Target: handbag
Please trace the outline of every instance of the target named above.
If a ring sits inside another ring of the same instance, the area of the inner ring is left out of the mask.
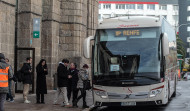
[[[84,89],[86,90],[90,90],[92,88],[91,85],[90,80],[85,80],[84,82],[83,80]]]

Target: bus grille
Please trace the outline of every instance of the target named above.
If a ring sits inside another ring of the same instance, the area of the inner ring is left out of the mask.
[[[148,94],[150,93],[147,92],[142,92],[134,94],[135,93],[127,94],[123,94],[113,93],[109,93],[108,91],[107,95],[108,93],[108,98],[111,99],[141,99],[148,98]]]

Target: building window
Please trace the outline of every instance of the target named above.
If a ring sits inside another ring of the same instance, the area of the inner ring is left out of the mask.
[[[116,17],[125,16],[124,14],[116,14]]]
[[[156,15],[148,15],[146,16],[150,16],[154,17]]]
[[[190,21],[190,16],[187,16],[187,21]]]
[[[159,8],[161,10],[167,10],[167,5],[160,5]]]
[[[153,4],[148,4],[147,7],[148,10],[155,10],[155,5]]]
[[[126,4],[126,9],[135,9],[135,4]]]
[[[98,18],[100,21],[101,17],[101,14],[98,14]]]
[[[178,11],[179,10],[179,6],[177,5],[173,5],[173,10]]]
[[[179,16],[177,15],[173,15],[173,20],[175,21],[179,21]]]
[[[187,30],[187,32],[190,32],[190,27],[188,25]]]
[[[187,11],[190,11],[190,6],[188,6],[187,9]]]
[[[99,4],[99,9],[101,9],[101,4]]]
[[[125,9],[125,4],[116,4],[116,9]]]
[[[167,21],[167,15],[163,15],[163,16]]]
[[[106,18],[110,18],[111,16],[111,14],[104,14],[103,17]]]
[[[137,4],[137,9],[139,9],[143,10],[143,4]]]
[[[104,4],[103,7],[105,9],[111,9],[111,4]]]

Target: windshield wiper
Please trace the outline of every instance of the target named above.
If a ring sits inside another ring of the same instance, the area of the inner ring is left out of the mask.
[[[159,79],[158,78],[154,78],[147,76],[136,76],[134,77],[139,77],[148,78],[149,79],[158,81]]]

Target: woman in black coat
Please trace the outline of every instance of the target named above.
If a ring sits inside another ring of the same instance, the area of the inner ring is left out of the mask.
[[[41,97],[41,103],[45,104],[44,101],[44,94],[47,94],[47,89],[46,80],[46,76],[48,73],[46,61],[45,59],[42,59],[39,63],[36,68],[37,76],[37,82],[36,80],[37,84],[36,82],[37,86],[36,88],[37,102],[39,105],[40,101],[40,95]]]

